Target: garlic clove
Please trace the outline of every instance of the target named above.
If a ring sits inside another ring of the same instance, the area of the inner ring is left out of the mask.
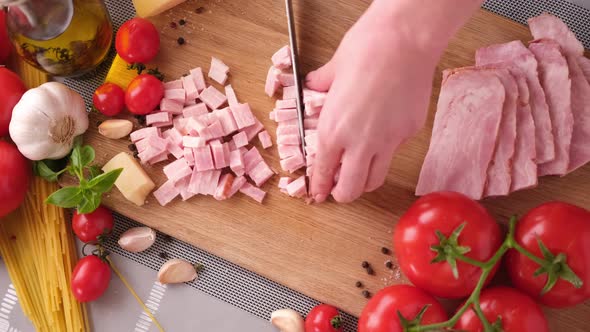
[[[272,312],[270,322],[282,332],[305,332],[304,321],[301,315],[297,312],[291,309],[283,309]]]
[[[116,119],[111,119],[105,121],[97,127],[100,134],[108,138],[113,139],[119,139],[125,137],[129,135],[133,129],[133,124],[130,120]]]
[[[203,265],[194,265],[184,260],[180,259],[172,259],[163,264],[158,273],[158,281],[162,284],[169,284],[189,282],[195,280],[198,276],[197,272],[201,270]]]
[[[119,246],[125,250],[136,253],[141,252],[146,250],[153,245],[156,239],[156,232],[152,229],[148,227],[136,227],[128,230],[121,235],[118,242]]]

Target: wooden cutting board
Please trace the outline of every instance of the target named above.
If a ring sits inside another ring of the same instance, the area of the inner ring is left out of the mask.
[[[405,282],[397,268],[389,270],[384,267],[385,261],[396,258],[380,253],[380,247],[391,247],[392,229],[398,219],[415,199],[413,192],[429,141],[442,69],[474,64],[474,51],[481,46],[518,39],[529,41],[531,37],[526,27],[482,10],[480,10],[452,41],[437,70],[427,127],[404,146],[395,158],[385,186],[350,205],[338,205],[333,202],[308,206],[302,201],[286,197],[277,190],[278,175],[262,188],[270,192],[262,205],[242,195],[220,203],[209,197],[198,197],[186,202],[177,201],[163,208],[151,196],[147,205],[138,207],[127,201],[116,190],[105,199],[106,205],[129,217],[201,248],[319,300],[337,305],[345,311],[359,315],[366,301],[354,284],[360,279],[373,294],[386,285]],[[152,20],[161,30],[162,49],[155,63],[170,79],[179,77],[193,67],[201,66],[208,70],[211,56],[222,58],[231,68],[231,82],[241,102],[248,102],[274,138],[275,124],[268,119],[268,112],[272,110],[274,101],[264,95],[264,82],[272,54],[288,41],[283,2],[270,0],[245,1],[206,0],[197,2],[190,1]],[[337,47],[342,37],[371,1],[324,1],[298,0],[296,10],[303,69],[309,71],[327,61]],[[504,223],[511,214],[521,214],[531,207],[546,201],[559,199],[590,208],[590,165],[564,178],[544,178],[537,189],[524,191],[501,199],[487,200],[483,203]],[[553,331],[581,331],[589,329],[590,303],[572,309],[559,311],[547,310]],[[97,149],[97,161],[102,164],[119,152],[127,151],[128,140],[113,141],[96,134],[96,122],[103,119],[94,113],[86,141]],[[165,181],[160,165],[146,169],[158,185]],[[272,148],[262,153],[275,169],[280,169],[276,150]],[[363,260],[369,261],[377,273],[369,277],[361,267]],[[185,18],[187,25],[171,28],[170,22]],[[175,40],[181,36],[188,42],[180,47]]]

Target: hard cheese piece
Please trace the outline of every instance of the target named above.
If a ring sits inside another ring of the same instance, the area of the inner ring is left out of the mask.
[[[136,12],[139,17],[151,17],[159,14],[180,4],[187,0],[133,0],[133,2]]]
[[[136,160],[130,155],[124,152],[121,152],[104,165],[102,169],[105,172],[109,172],[116,169],[122,168],[123,170],[119,178],[115,181],[115,185],[127,200],[128,200],[139,206],[144,205],[146,198],[155,187],[154,183]]]

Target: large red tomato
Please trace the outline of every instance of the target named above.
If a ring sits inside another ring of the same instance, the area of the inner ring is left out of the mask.
[[[403,272],[414,285],[436,296],[447,298],[459,298],[467,296],[473,291],[481,275],[481,269],[460,261],[456,261],[458,277],[454,276],[452,266],[446,261],[436,263],[432,262],[438,254],[432,248],[441,242],[437,236],[438,230],[448,239],[454,231],[463,224],[465,225],[458,238],[458,245],[469,249],[465,256],[478,261],[486,261],[491,258],[500,246],[502,240],[499,226],[485,208],[478,203],[459,193],[447,192],[440,192],[427,195],[417,200],[401,218],[395,228],[394,245],[400,267]],[[492,278],[498,266],[497,264],[488,280]]]
[[[115,45],[117,52],[122,59],[129,63],[145,63],[149,62],[158,54],[160,47],[160,39],[159,34],[156,28],[149,20],[141,18],[133,18],[122,25],[119,29],[116,35]]]
[[[0,65],[5,64],[11,52],[12,46],[9,39],[6,27],[5,18],[5,12],[0,8]]]
[[[530,211],[517,223],[515,238],[517,243],[538,257],[543,257],[538,243],[539,239],[549,251],[555,256],[561,253],[565,254],[565,261],[571,270],[584,282],[580,288],[575,288],[572,283],[562,279],[558,280],[548,293],[541,296],[541,292],[547,281],[547,273],[535,277],[534,273],[539,269],[539,265],[515,250],[509,251],[506,260],[509,273],[514,285],[547,306],[556,307],[568,307],[581,303],[590,298],[590,211],[581,208],[570,204],[559,202],[551,202],[542,205]]]
[[[480,297],[480,306],[485,316],[489,322],[493,324],[500,320],[501,328],[497,331],[510,332],[548,332],[549,330],[547,321],[541,309],[532,298],[512,288],[504,287],[497,287],[488,289],[483,291]],[[480,332],[484,331],[482,323],[471,307],[461,316],[454,328],[461,331],[474,332]]]
[[[0,217],[5,216],[20,206],[24,199],[30,182],[31,174],[31,167],[29,162],[19,151],[15,145],[0,140]]]
[[[13,72],[5,68],[0,67],[0,137],[6,137],[9,133],[9,126],[12,115],[13,108],[19,101],[26,90],[26,88],[18,76]]]
[[[421,325],[426,325],[447,321],[447,316],[445,311],[441,304],[433,297],[418,288],[408,285],[395,285],[383,289],[376,294],[369,301],[363,310],[359,319],[358,326],[358,332],[402,332],[403,328],[398,317],[398,310],[406,320],[413,320],[425,306],[428,306],[420,322]]]

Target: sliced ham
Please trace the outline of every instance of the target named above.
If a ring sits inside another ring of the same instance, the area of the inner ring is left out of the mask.
[[[443,83],[437,107],[430,146],[421,171],[416,191],[417,196],[439,191],[453,191],[460,192],[477,201],[483,197],[487,176],[487,171],[494,153],[495,144],[499,131],[505,97],[505,89],[497,75],[490,71],[480,70],[478,71],[461,71],[449,75]]]
[[[254,186],[247,182],[243,184],[243,186],[238,190],[242,193],[252,198],[257,201],[257,202],[262,203],[266,195],[266,192]]]
[[[538,74],[538,64],[534,56],[531,51],[527,49],[521,41],[513,41],[505,44],[498,44],[478,49],[476,53],[476,62],[480,65],[503,63],[509,63],[522,70],[526,77],[530,93],[530,103],[535,126],[536,147],[537,163],[544,163],[555,159],[555,148],[552,130],[551,120],[545,94],[540,82]]]
[[[529,48],[535,56],[539,65],[539,76],[547,98],[552,124],[555,143],[556,154],[554,160],[546,163],[540,164],[538,169],[539,175],[564,175],[568,172],[570,149],[574,123],[571,105],[571,83],[568,65],[566,58],[562,53],[560,47],[556,42],[549,40],[539,40],[529,45]]]
[[[214,87],[210,86],[202,91],[199,97],[207,106],[213,110],[215,110],[224,105],[227,101],[226,96]]]
[[[292,63],[291,56],[291,51],[289,46],[284,46],[275,53],[271,58],[274,67],[275,67],[279,69],[286,69],[290,67],[291,67]]]
[[[163,184],[160,188],[153,192],[154,196],[160,205],[164,206],[168,204],[181,193],[175,185],[173,181],[169,180]]]
[[[580,57],[578,61],[579,61],[579,65],[587,80],[588,81],[590,82],[590,59],[584,57]]]
[[[528,23],[531,33],[535,39],[551,39],[559,42],[565,54],[577,55],[582,56],[584,53],[584,45],[579,41],[575,35],[562,20],[555,16],[547,13],[546,13],[530,19],[529,18]]]

